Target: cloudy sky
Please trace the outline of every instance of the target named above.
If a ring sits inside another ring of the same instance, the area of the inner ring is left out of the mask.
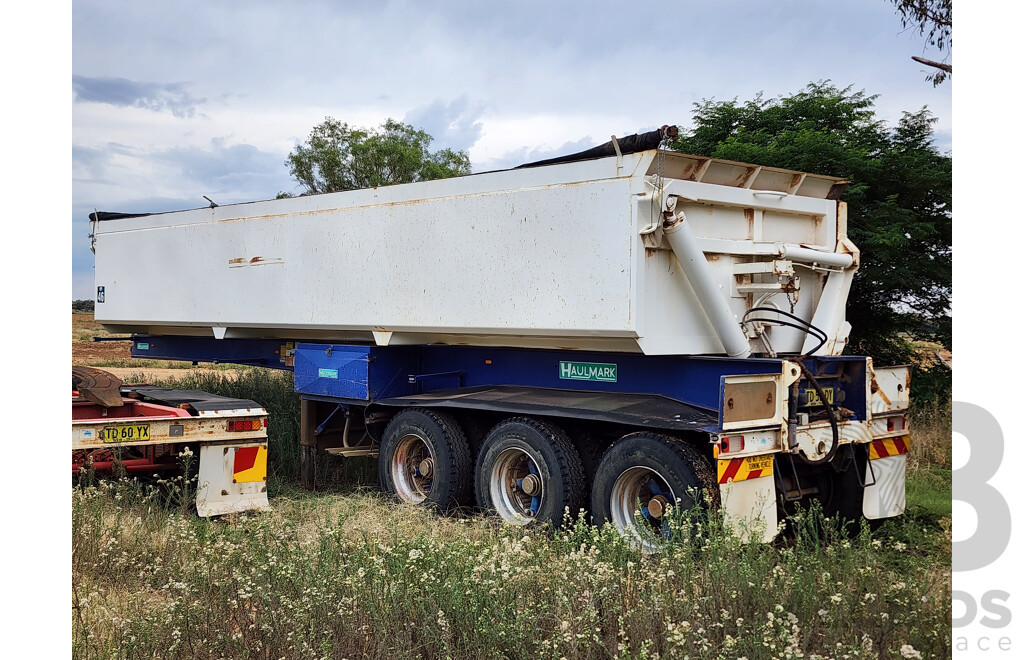
[[[206,205],[203,194],[221,204],[271,198],[279,191],[299,192],[284,163],[287,154],[327,114],[356,126],[376,126],[389,117],[409,122],[436,137],[434,146],[468,150],[475,172],[582,149],[607,139],[670,123],[688,127],[693,103],[706,98],[747,100],[762,91],[767,98],[792,93],[820,79],[878,94],[877,115],[889,121],[927,105],[938,119],[935,144],[943,151],[951,150],[951,83],[933,87],[911,55],[934,56],[921,36],[903,28],[890,2],[810,0],[691,2],[486,2],[481,0],[438,2],[195,2],[153,3],[77,0],[72,7],[72,297],[92,298],[93,279],[87,216],[93,210],[136,212],[175,210]]]

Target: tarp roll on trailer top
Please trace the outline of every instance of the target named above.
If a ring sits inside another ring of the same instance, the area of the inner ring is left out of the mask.
[[[153,214],[149,213],[139,213],[135,214],[129,213],[107,212],[101,212],[97,211],[89,214],[90,221],[99,221],[123,219],[127,218],[144,217]]]
[[[678,136],[678,130],[676,126],[666,126],[654,131],[617,138],[620,153],[629,154],[658,148],[666,135],[673,139]],[[517,169],[557,164],[617,155],[613,142],[609,141],[596,147],[576,153],[524,164],[517,167]]]

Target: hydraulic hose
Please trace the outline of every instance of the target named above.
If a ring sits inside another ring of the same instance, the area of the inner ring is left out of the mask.
[[[821,458],[814,460],[807,458],[805,454],[800,454],[800,458],[807,464],[815,465],[831,462],[839,445],[839,435],[838,424],[833,407],[834,404],[830,403],[826,397],[823,389],[809,369],[804,365],[801,358],[795,358],[793,361],[800,366],[802,373],[810,382],[816,391],[826,410],[832,431],[833,437],[833,441],[829,449]]]

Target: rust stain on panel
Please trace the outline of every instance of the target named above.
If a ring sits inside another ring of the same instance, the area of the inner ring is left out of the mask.
[[[236,268],[254,265],[279,265],[284,263],[282,258],[274,257],[270,257],[256,256],[249,259],[242,257],[231,259],[228,262],[229,268]]]
[[[879,386],[877,380],[874,378],[872,378],[871,383],[871,392],[880,396],[886,405],[891,407],[892,403],[885,393],[883,389]]]

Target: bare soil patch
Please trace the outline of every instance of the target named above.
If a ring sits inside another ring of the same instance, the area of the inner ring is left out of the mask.
[[[95,363],[121,360],[131,361],[130,349],[131,343],[127,341],[113,341],[93,342],[92,337],[110,337],[115,336],[105,331],[101,325],[95,321],[91,312],[72,312],[72,363],[76,365],[91,365]]]

